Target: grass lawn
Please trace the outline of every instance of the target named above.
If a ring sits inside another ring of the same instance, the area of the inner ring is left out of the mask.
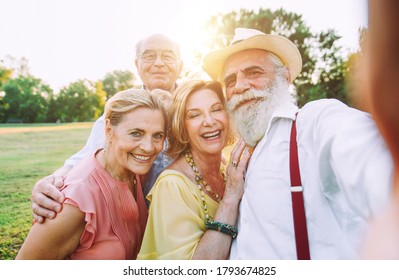
[[[31,227],[32,217],[30,198],[31,191],[37,180],[51,173],[63,165],[64,160],[82,148],[88,137],[93,123],[72,123],[68,124],[0,124],[0,260],[9,260],[14,259]],[[225,158],[228,161],[233,146],[229,146],[224,150]]]
[[[84,144],[89,135],[93,123],[72,123],[70,124],[16,124],[10,125],[4,124],[0,124],[0,259],[14,259],[31,226],[32,219],[30,201],[30,194],[33,186],[37,180],[51,173],[56,169],[62,166],[65,159],[83,147]]]

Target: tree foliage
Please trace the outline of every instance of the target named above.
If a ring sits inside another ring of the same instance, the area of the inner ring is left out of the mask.
[[[340,37],[333,29],[314,34],[299,14],[287,12],[282,9],[274,11],[267,9],[260,9],[256,12],[242,9],[241,10],[213,16],[209,19],[205,32],[208,44],[201,49],[209,51],[227,46],[233,38],[235,28],[239,27],[254,28],[267,33],[273,33],[283,35],[295,43],[301,54],[303,62],[302,71],[294,82],[296,90],[298,105],[302,106],[309,101],[322,98],[336,98],[351,105],[348,92],[347,80],[353,66],[361,54],[361,50],[357,53],[353,54],[347,59],[343,58],[341,47],[337,43]],[[24,58],[18,60],[8,55],[6,59],[0,60],[0,122],[21,121],[21,122],[92,121],[102,114],[106,100],[119,91],[132,88],[136,80],[135,76],[130,71],[116,70],[105,75],[103,79],[97,81],[79,80],[71,83],[56,93],[40,79],[33,76],[29,73],[28,60]],[[183,74],[188,77],[200,78],[202,74],[200,70],[185,69]],[[204,54],[198,51],[192,55],[198,60],[198,66]],[[362,31],[361,35],[366,32]]]
[[[4,91],[4,95],[0,109],[1,122],[25,122],[29,123],[38,122],[43,122],[47,119],[48,102],[53,96],[53,90],[46,84],[45,84],[39,79],[29,75],[27,76],[19,76],[14,79],[10,79],[3,85],[2,90]]]
[[[102,79],[103,89],[106,93],[106,97],[109,98],[119,91],[125,90],[133,87],[134,86],[135,78],[132,72],[131,72],[127,70],[124,71],[120,70],[116,70],[114,71],[106,74],[103,80]]]
[[[58,118],[63,122],[76,122],[91,121],[99,116],[99,112],[96,108],[101,101],[100,99],[103,93],[97,95],[97,90],[96,86],[93,82],[86,80],[80,80],[70,84],[68,86],[61,89],[56,99],[55,103],[57,108],[58,114]]]
[[[9,55],[6,60],[11,67],[7,67],[3,65],[3,60],[0,60],[0,122],[22,122],[26,123],[37,122],[51,122],[62,121],[60,122],[91,121],[97,119],[103,112],[106,100],[115,93],[132,87],[135,80],[133,73],[126,71],[116,71],[106,74],[103,80],[99,80],[95,82],[83,79],[71,83],[61,89],[58,93],[54,93],[50,86],[46,84],[40,79],[33,76],[29,73],[28,62],[26,59],[17,60]]]
[[[12,69],[9,69],[4,66],[0,65],[0,89],[2,88],[3,84],[4,84],[10,79],[11,79],[13,73]]]
[[[234,35],[235,28],[240,27],[257,29],[265,33],[283,35],[292,41],[298,48],[302,56],[303,64],[301,73],[294,82],[297,92],[298,106],[302,106],[309,101],[321,98],[336,98],[347,103],[349,102],[347,88],[345,82],[346,62],[341,56],[341,47],[337,45],[337,40],[340,38],[334,30],[330,30],[316,34],[312,33],[309,26],[304,21],[301,15],[295,13],[287,12],[282,9],[274,11],[267,9],[261,9],[257,12],[241,9],[239,12],[235,11],[225,14],[221,14],[211,17],[207,24],[207,33],[210,39],[208,49],[218,49],[229,45]]]

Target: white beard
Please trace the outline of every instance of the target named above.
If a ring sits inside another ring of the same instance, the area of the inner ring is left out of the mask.
[[[293,97],[289,90],[289,84],[282,77],[277,77],[272,86],[266,89],[259,90],[251,89],[242,94],[236,94],[227,102],[227,108],[233,127],[244,140],[248,146],[255,147],[259,140],[261,140],[268,128],[273,114],[277,108],[291,106],[296,103]],[[259,101],[241,106],[237,108],[237,105],[246,100],[254,99],[258,97]]]

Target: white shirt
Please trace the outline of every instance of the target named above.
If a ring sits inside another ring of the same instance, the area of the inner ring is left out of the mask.
[[[78,163],[84,158],[93,154],[97,150],[105,147],[106,140],[105,129],[105,116],[103,115],[96,120],[94,124],[89,137],[84,147],[78,152],[73,155],[65,161],[64,165],[72,167]]]
[[[326,99],[310,102],[299,111],[297,122],[297,136],[299,163],[304,195],[305,207],[311,259],[358,259],[362,244],[363,237],[369,226],[369,219],[380,211],[389,199],[393,173],[393,164],[392,159],[370,115],[347,106],[339,101]],[[278,111],[274,114],[268,130],[255,149],[249,164],[245,181],[245,191],[241,202],[238,223],[239,234],[233,242],[230,259],[297,259],[296,253],[290,187],[289,158],[289,147],[291,124],[298,109],[293,106]]]

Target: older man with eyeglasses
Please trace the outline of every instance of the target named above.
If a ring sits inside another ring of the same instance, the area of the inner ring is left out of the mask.
[[[136,55],[135,64],[139,75],[143,83],[143,87],[150,90],[155,89],[162,89],[171,92],[176,88],[176,81],[178,78],[182,69],[183,64],[180,58],[180,53],[178,45],[165,36],[161,35],[153,35],[138,42],[136,46]]]
[[[140,41],[136,45],[136,54],[135,65],[142,82],[142,88],[149,90],[160,89],[171,92],[176,88],[176,82],[181,72],[183,65],[178,44],[173,41],[169,38],[160,34],[154,34]],[[57,213],[61,211],[61,202],[65,199],[58,189],[63,185],[63,176],[69,172],[78,162],[98,149],[104,147],[106,142],[104,130],[105,124],[104,116],[101,116],[95,123],[86,144],[83,149],[78,152],[65,161],[64,166],[60,168],[50,175],[39,180],[35,185],[33,189],[31,198],[32,202],[33,215],[36,221],[40,223],[46,218],[54,218]],[[162,151],[158,156],[147,176],[144,185],[144,190],[145,194],[149,192],[158,175],[169,163],[169,160]]]

